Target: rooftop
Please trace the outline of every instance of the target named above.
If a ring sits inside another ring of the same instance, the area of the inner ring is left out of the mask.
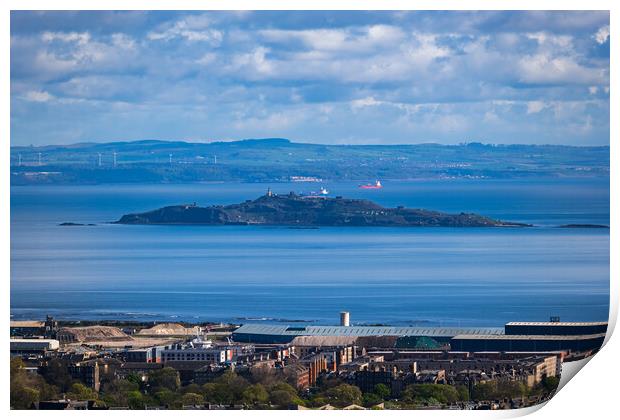
[[[59,343],[58,340],[52,339],[27,339],[15,338],[11,338],[9,343],[33,343],[38,344],[40,343],[57,344]]]
[[[333,346],[335,347],[340,346],[344,346],[353,345],[358,337],[354,336],[348,336],[344,337],[338,336],[298,336],[293,339],[290,345],[297,346],[326,347]]]
[[[289,336],[293,337],[300,336],[350,336],[355,337],[389,335],[394,336],[417,336],[440,337],[451,337],[462,334],[496,335],[500,335],[504,334],[504,328],[481,328],[477,327],[469,328],[437,327],[400,327],[378,326],[301,326],[276,325],[254,324],[244,324],[233,332],[233,334],[249,334],[272,335]]]
[[[26,320],[24,321],[10,321],[10,327],[13,328],[40,328],[44,327],[44,322],[40,321],[32,321]]]
[[[454,336],[453,339],[464,340],[535,340],[582,340],[604,338],[606,334],[602,333],[603,334],[577,335],[501,335],[467,334],[463,334]]]
[[[16,351],[25,350],[46,349],[51,350],[55,350],[59,348],[59,341],[52,339],[10,339],[10,345],[11,351],[16,350]]]

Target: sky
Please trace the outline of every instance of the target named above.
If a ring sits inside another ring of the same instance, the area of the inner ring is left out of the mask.
[[[271,137],[282,137],[297,141],[331,144],[396,144],[432,142],[450,144],[463,142],[591,145],[610,145],[609,80],[609,12],[370,12],[358,11],[292,12],[288,11],[260,12],[119,12],[54,12],[12,11],[11,16],[11,144],[17,146],[146,139],[205,141]]]

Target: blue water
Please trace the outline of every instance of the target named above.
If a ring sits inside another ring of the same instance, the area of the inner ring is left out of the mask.
[[[268,184],[127,185],[11,187],[11,313],[14,319],[40,318],[49,313],[63,319],[109,319],[235,321],[264,318],[269,321],[301,320],[319,324],[337,324],[339,310],[349,310],[354,323],[382,323],[405,325],[499,326],[510,320],[546,320],[553,314],[565,320],[607,320],[609,304],[609,231],[601,229],[557,229],[558,225],[572,223],[609,224],[609,180],[453,180],[386,183],[384,190],[360,190],[355,183],[324,184],[335,195],[368,198],[387,206],[401,205],[453,212],[474,212],[501,219],[536,224],[534,228],[345,228],[293,229],[274,227],[225,226],[127,226],[106,224],[125,213],[143,211],[162,206],[196,201],[200,205],[235,203],[265,193]],[[320,184],[271,184],[276,192],[317,190]],[[93,223],[97,226],[59,227],[64,221]]]

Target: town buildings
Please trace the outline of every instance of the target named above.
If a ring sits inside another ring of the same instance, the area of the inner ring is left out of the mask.
[[[311,392],[325,379],[334,378],[356,386],[364,393],[373,393],[379,383],[389,388],[390,397],[398,399],[407,386],[414,384],[443,384],[464,387],[470,391],[478,384],[502,381],[525,383],[531,388],[560,375],[563,361],[587,356],[598,350],[604,337],[605,323],[509,323],[502,329],[330,326],[295,327],[246,324],[232,331],[232,340],[211,341],[205,338],[178,335],[179,329],[151,327],[148,331],[169,331],[177,335],[142,339],[139,332],[130,336],[113,327],[98,326],[79,329],[55,328],[47,331],[45,326],[35,331],[54,335],[61,340],[45,338],[11,338],[11,356],[22,357],[28,368],[44,373],[52,361],[60,361],[72,378],[95,390],[100,390],[106,382],[135,375],[147,384],[152,373],[169,366],[177,371],[182,385],[203,384],[214,381],[230,370],[250,380],[255,380],[257,375],[272,375],[286,380],[301,392]],[[16,328],[40,328],[33,324],[12,325],[11,332],[35,332]]]

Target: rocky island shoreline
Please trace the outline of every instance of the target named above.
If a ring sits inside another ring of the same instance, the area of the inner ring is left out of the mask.
[[[223,206],[219,205],[204,207],[197,206],[195,203],[169,206],[146,212],[123,215],[119,220],[112,223],[146,225],[152,224],[217,225],[258,225],[323,227],[336,226],[383,227],[524,227],[532,225],[521,223],[502,221],[471,213],[452,214],[423,209],[413,209],[400,206],[395,208],[387,208],[368,200],[337,197],[336,198],[298,195],[292,192],[284,195],[275,194],[269,190],[266,194],[254,200],[247,200],[242,203]]]

